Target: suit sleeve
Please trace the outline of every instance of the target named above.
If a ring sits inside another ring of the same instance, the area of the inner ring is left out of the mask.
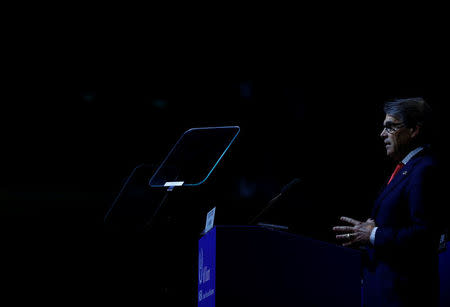
[[[409,214],[407,226],[399,227],[378,227],[375,238],[375,250],[387,252],[395,252],[399,250],[409,250],[413,249],[422,250],[428,250],[434,248],[436,243],[435,241],[436,235],[439,232],[437,220],[437,216],[436,181],[435,167],[428,165],[415,170],[411,175],[411,179],[405,190]]]

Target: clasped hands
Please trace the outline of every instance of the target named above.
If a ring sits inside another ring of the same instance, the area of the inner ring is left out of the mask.
[[[374,220],[369,218],[364,222],[359,221],[348,217],[341,217],[340,220],[347,223],[351,224],[353,226],[337,226],[333,227],[333,231],[335,231],[336,235],[336,239],[341,242],[342,246],[353,246],[370,245],[370,236],[372,231],[376,226]]]

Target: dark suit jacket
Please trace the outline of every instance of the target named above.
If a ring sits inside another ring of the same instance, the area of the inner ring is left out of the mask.
[[[366,277],[366,285],[369,290],[366,294],[366,301],[368,306],[436,306],[439,293],[438,257],[437,248],[441,230],[439,220],[438,210],[436,161],[427,150],[423,150],[410,160],[384,189],[375,202],[373,210],[373,217],[378,227],[375,238],[375,246],[369,250],[370,260],[369,271]]]

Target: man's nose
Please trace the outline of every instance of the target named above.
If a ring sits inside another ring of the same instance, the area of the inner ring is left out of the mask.
[[[387,137],[387,133],[386,128],[382,128],[384,129],[381,131],[380,137],[384,139],[385,138]]]

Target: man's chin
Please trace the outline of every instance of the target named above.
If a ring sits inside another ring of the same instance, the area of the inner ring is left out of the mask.
[[[397,152],[393,152],[387,151],[386,153],[387,157],[395,162],[401,161],[402,157]]]

